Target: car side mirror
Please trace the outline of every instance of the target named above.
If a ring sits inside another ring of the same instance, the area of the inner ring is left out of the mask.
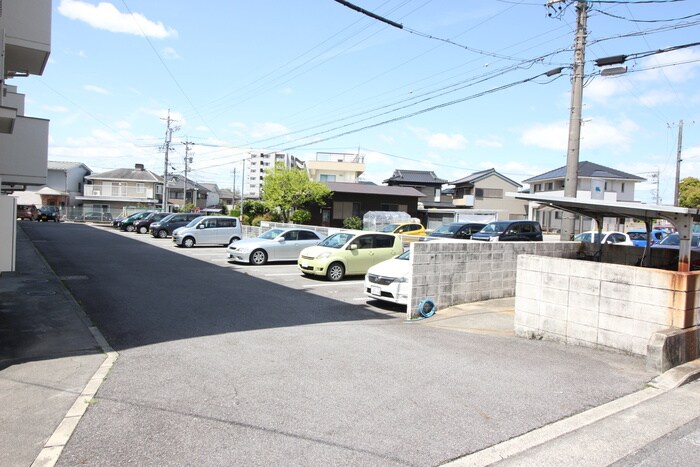
[[[199,224],[197,228],[200,229],[204,229],[205,227],[205,225],[203,224]]]
[[[356,250],[358,249],[358,245],[354,243],[349,246],[349,250]]]
[[[276,241],[280,243],[281,243],[285,241],[285,238],[283,237],[277,237]]]

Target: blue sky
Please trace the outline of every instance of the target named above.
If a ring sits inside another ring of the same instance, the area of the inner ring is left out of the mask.
[[[52,53],[44,75],[8,80],[26,95],[25,115],[50,119],[49,159],[83,162],[95,172],[142,163],[157,173],[163,173],[164,155],[159,149],[164,140],[168,110],[179,128],[174,134],[170,162],[177,172],[184,170],[184,140],[195,142],[191,178],[231,188],[237,170],[236,186],[240,188],[241,161],[248,150],[283,151],[312,160],[317,152],[358,152],[366,157],[365,179],[380,183],[398,169],[430,170],[451,181],[491,167],[518,182],[566,164],[574,33],[576,14],[573,1],[559,2],[560,9],[547,9],[540,0],[356,0],[352,3],[404,26],[401,30],[361,14],[333,0],[223,0],[194,3],[177,0],[131,0],[97,1],[53,0]],[[637,186],[637,200],[655,202],[657,184],[651,174],[659,173],[658,194],[663,204],[672,204],[679,120],[684,120],[682,177],[700,177],[699,105],[700,46],[628,60],[626,75],[600,77],[594,59],[622,54],[631,55],[696,42],[700,36],[700,6],[695,0],[646,3],[624,1],[590,2],[580,161],[588,160],[650,179]],[[546,78],[545,71],[566,66],[561,75]]]

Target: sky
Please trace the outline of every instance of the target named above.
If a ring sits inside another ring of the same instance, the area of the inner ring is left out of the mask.
[[[340,152],[364,155],[365,180],[381,183],[397,170],[429,170],[450,182],[491,167],[517,182],[566,165],[571,100],[573,49],[576,25],[576,1],[566,0],[545,7],[546,0],[355,0],[351,3],[379,17],[374,19],[334,0],[212,0],[201,2],[174,0],[53,0],[51,54],[43,76],[16,77],[7,82],[26,95],[24,115],[50,119],[49,160],[83,162],[95,173],[142,164],[159,175],[164,172],[167,117],[173,119],[168,171],[183,173],[186,143],[191,141],[190,179],[240,190],[242,163],[248,152],[286,152],[307,161],[320,152]],[[579,161],[591,161],[648,179],[636,185],[636,200],[649,203],[673,204],[678,138],[682,136],[680,178],[700,176],[700,86],[700,46],[688,46],[700,38],[700,4],[695,0],[589,1]],[[626,54],[627,73],[602,77],[595,59]],[[560,74],[547,73],[563,66]]]

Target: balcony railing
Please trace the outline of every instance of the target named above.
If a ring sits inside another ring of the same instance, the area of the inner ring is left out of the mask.
[[[464,195],[461,197],[456,197],[453,199],[453,203],[455,206],[472,207],[474,206],[474,195]]]

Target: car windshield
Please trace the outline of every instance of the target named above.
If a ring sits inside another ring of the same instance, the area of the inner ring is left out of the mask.
[[[190,227],[195,227],[196,225],[202,221],[203,217],[197,217],[189,222],[185,227],[192,228]]]
[[[637,240],[646,241],[646,232],[636,231],[632,231],[628,232],[629,237],[633,240]]]
[[[285,231],[282,229],[271,229],[259,235],[259,238],[264,239],[268,239],[270,240],[275,238]]]
[[[588,242],[595,243],[598,241],[598,237],[599,237],[598,233],[587,232],[583,232],[583,233],[578,234],[574,237],[574,241]]]
[[[398,228],[400,224],[389,224],[380,231],[383,232],[387,232],[391,233],[392,232],[397,228]]]
[[[355,234],[342,232],[331,235],[318,244],[318,246],[334,248],[339,249],[356,236]]]
[[[509,222],[493,222],[486,225],[480,232],[485,233],[503,233],[510,224]]]
[[[461,224],[450,224],[444,225],[444,224],[439,227],[432,232],[437,233],[455,233],[461,226]]]
[[[405,260],[410,260],[410,250],[407,250],[401,254],[394,259]]]

